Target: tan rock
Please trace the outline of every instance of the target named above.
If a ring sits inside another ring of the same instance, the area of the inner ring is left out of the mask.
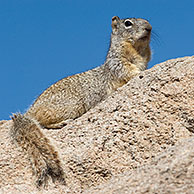
[[[194,165],[193,161],[194,157],[194,138],[190,138],[179,142],[175,145],[170,148],[165,152],[156,157],[153,161],[145,165],[138,168],[124,173],[111,178],[111,180],[106,183],[96,187],[88,190],[83,193],[85,194],[100,194],[104,193],[108,194],[119,193],[117,194],[130,193],[182,193],[180,194],[186,193],[191,194],[194,190]]]
[[[67,185],[53,184],[51,181],[46,189],[38,190],[35,186],[30,164],[25,154],[16,145],[11,142],[9,132],[11,120],[0,124],[0,141],[1,147],[0,152],[1,156],[0,163],[0,193],[69,193],[85,191],[90,193],[129,193],[133,191],[137,193],[145,192],[152,193],[156,191],[163,193],[170,191],[175,191],[188,192],[192,189],[194,157],[192,148],[194,145],[193,139],[194,125],[194,57],[185,57],[167,61],[141,73],[140,75],[135,77],[106,100],[90,111],[81,117],[73,121],[69,121],[66,127],[60,130],[50,130],[46,132],[53,141],[60,153],[66,175]]]

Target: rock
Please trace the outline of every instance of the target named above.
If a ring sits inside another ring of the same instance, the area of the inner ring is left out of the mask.
[[[85,194],[100,194],[104,193],[108,194],[117,193],[121,194],[124,193],[193,193],[194,189],[194,165],[193,161],[194,157],[194,138],[190,138],[183,141],[178,142],[175,146],[173,146],[158,156],[150,162],[145,165],[138,168],[124,173],[111,178],[111,180],[106,183],[83,192]]]
[[[157,65],[150,69],[143,72],[131,80],[103,102],[76,120],[70,120],[64,128],[60,130],[44,130],[60,153],[66,175],[67,186],[55,184],[50,181],[47,187],[39,190],[35,187],[34,180],[30,164],[27,157],[20,148],[11,142],[9,131],[12,121],[8,121],[0,124],[0,141],[1,147],[0,152],[1,156],[0,163],[0,193],[24,193],[28,192],[43,193],[78,193],[82,192],[89,193],[128,193],[132,192],[139,193],[143,192],[154,193],[183,192],[188,193],[193,190],[194,156],[192,148],[194,144],[193,134],[194,130],[194,56],[170,60]]]

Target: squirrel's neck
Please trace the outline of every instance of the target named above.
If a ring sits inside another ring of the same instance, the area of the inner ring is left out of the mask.
[[[122,40],[118,40],[117,36],[112,35],[111,38],[110,46],[109,50],[107,54],[106,60],[103,66],[107,68],[110,72],[113,77],[114,79],[114,77],[118,80],[120,77],[121,81],[123,81],[127,82],[133,76],[141,71],[145,70],[147,67],[147,63],[149,62],[151,53],[149,45],[149,42],[143,42],[137,43],[133,45],[128,41]],[[130,75],[132,71],[133,75]]]

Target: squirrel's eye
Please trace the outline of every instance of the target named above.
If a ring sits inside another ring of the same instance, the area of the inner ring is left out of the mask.
[[[130,27],[134,24],[130,21],[128,20],[126,20],[124,24],[125,24],[126,27]]]

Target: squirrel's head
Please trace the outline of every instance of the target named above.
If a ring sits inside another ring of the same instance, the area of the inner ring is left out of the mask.
[[[151,33],[152,27],[149,23],[149,22],[143,19],[135,18],[120,19],[118,16],[114,16],[113,18],[112,16],[112,34],[113,38],[114,36],[125,41],[129,42],[133,45],[137,43],[144,43],[145,45],[146,41],[149,45]]]

